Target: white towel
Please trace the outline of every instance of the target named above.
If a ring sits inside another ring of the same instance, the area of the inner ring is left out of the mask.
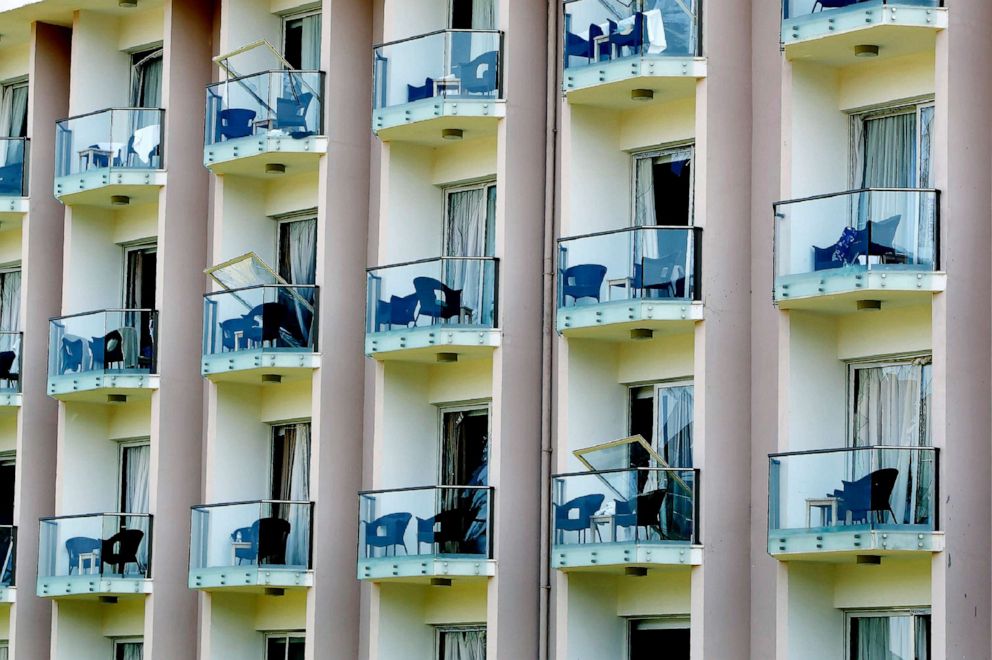
[[[161,134],[160,125],[155,124],[137,129],[134,133],[132,147],[136,154],[145,162],[150,164],[152,155],[155,149],[159,146]]]
[[[647,53],[652,54],[658,54],[664,52],[667,47],[667,41],[665,35],[663,19],[660,9],[653,9],[643,13],[647,34]],[[625,34],[630,32],[634,25],[635,17],[631,16],[620,20],[617,24],[618,33]],[[600,27],[604,35],[609,35],[609,23],[601,23]],[[587,42],[589,39],[589,32],[587,30],[576,34]]]

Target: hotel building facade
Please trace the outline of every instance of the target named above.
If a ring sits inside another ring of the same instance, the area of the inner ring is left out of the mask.
[[[832,660],[992,658],[992,138],[985,110],[992,106],[992,4],[969,0],[0,0],[0,660],[483,660],[729,659]]]

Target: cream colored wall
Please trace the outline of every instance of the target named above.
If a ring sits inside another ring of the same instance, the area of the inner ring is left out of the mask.
[[[63,295],[62,307],[64,315],[110,308],[119,308],[121,304],[123,250],[114,241],[114,224],[111,216],[103,210],[90,207],[75,206],[69,208],[66,215],[64,252]]]
[[[294,13],[305,10],[320,9],[320,2],[311,0],[307,1],[299,0],[270,0],[270,11],[273,13]]]
[[[125,207],[112,213],[112,242],[119,244],[143,240],[155,239],[158,232],[158,209],[156,204],[141,204]]]
[[[839,564],[834,570],[834,587],[833,591],[834,607],[848,609],[869,608],[914,607],[928,606],[931,602],[931,559],[926,557],[903,559],[883,558],[881,565]]]
[[[210,386],[214,389],[208,413],[210,433],[206,448],[205,494],[207,503],[218,503],[262,499],[269,495],[267,488],[270,476],[270,427],[259,420],[263,390],[260,386],[232,383],[221,383]]]
[[[373,616],[371,648],[370,657],[379,660],[391,660],[399,658],[429,658],[433,654],[435,635],[434,631],[425,621],[425,611],[427,596],[427,588],[421,585],[399,584],[379,584],[372,587],[377,593],[372,596],[378,606],[378,616]]]
[[[293,175],[286,175],[265,181],[265,215],[271,215],[284,214],[317,207],[318,203],[318,181],[316,172],[307,172]],[[255,180],[252,184],[257,186],[259,182]]]
[[[495,178],[497,170],[496,158],[497,142],[495,137],[456,141],[433,150],[433,165],[432,180],[435,185],[450,185],[482,178]]]
[[[262,659],[263,635],[250,627],[255,615],[255,599],[239,593],[214,592],[207,594],[205,634],[207,640],[202,654],[203,660],[227,660],[231,658]]]
[[[29,48],[28,44],[18,44],[5,47],[0,47],[0,81],[6,81],[11,79],[18,78],[28,75],[29,69]]]
[[[62,600],[54,603],[52,634],[53,646],[53,658],[70,658],[74,660],[106,660],[112,657],[113,645],[111,640],[101,634],[104,615],[103,609],[108,606],[90,601],[74,600]]]
[[[254,626],[258,631],[303,630],[306,625],[306,592],[301,590],[292,590],[286,592],[283,596],[277,597],[260,595],[256,599]]]
[[[380,232],[378,265],[383,265],[439,256],[442,250],[443,196],[442,190],[433,184],[432,172],[434,159],[433,149],[426,146],[398,144],[385,145],[383,163],[385,185],[381,197]]]
[[[850,110],[891,103],[892,101],[933,95],[935,90],[935,51],[931,49],[912,55],[896,58],[863,62],[840,70],[839,91],[839,108],[846,110]]]
[[[627,390],[617,379],[619,348],[615,343],[584,340],[570,340],[567,344],[567,359],[560,360],[564,387],[559,387],[560,405],[559,409],[557,467],[559,472],[571,472],[586,469],[571,453],[576,449],[587,447],[627,436]]]
[[[569,119],[567,130],[569,157],[563,161],[563,180],[567,181],[562,212],[562,236],[571,236],[626,227],[631,224],[631,206],[630,202],[631,170],[630,154],[618,148],[621,122],[620,113],[612,110],[585,106],[569,106]]]
[[[444,0],[386,0],[384,4],[383,17],[383,41],[387,42],[401,39],[434,31],[448,26],[448,3]]]
[[[218,264],[253,250],[270,266],[275,267],[276,247],[276,225],[264,212],[266,205],[266,186],[249,178],[224,176],[216,177],[215,214],[217,221],[213,222],[214,240],[213,264]]]
[[[22,256],[22,233],[20,225],[12,228],[4,228],[0,229],[0,264],[5,264],[20,263]]]
[[[17,414],[0,415],[0,452],[11,452],[16,450],[17,442]]]
[[[436,405],[488,399],[492,397],[492,362],[486,359],[469,359],[450,364],[428,366],[428,383],[427,398],[429,402]]]
[[[619,149],[632,151],[669,143],[692,140],[696,132],[695,127],[696,115],[695,96],[662,103],[650,103],[641,108],[624,111],[620,115]]]
[[[277,49],[281,49],[282,33],[282,22],[278,16],[273,13],[275,10],[269,0],[224,0],[221,5],[220,44],[219,52],[227,53],[260,39],[265,39]],[[275,59],[267,49],[255,49],[231,59],[231,64],[240,72],[246,73],[277,68]]]
[[[831,565],[816,563],[793,562],[788,564],[788,583],[786,612],[787,624],[785,628],[787,636],[788,658],[808,660],[841,660],[845,659],[844,619],[843,612],[833,607],[831,586],[832,570]]]
[[[484,623],[487,619],[487,581],[480,580],[471,582],[456,582],[449,588],[442,589],[434,588],[427,588],[424,603],[424,622],[431,625]]]
[[[112,440],[122,440],[150,436],[151,403],[150,399],[132,401],[124,405],[106,406],[108,423],[107,430],[107,437]]]
[[[71,56],[73,65],[70,80],[70,116],[77,115],[112,107],[127,107],[129,99],[130,65],[128,54],[119,50],[120,20],[116,17],[89,10],[78,10],[74,19]]]
[[[311,379],[306,379],[282,382],[278,387],[260,386],[261,393],[259,417],[264,423],[277,423],[291,420],[310,419],[312,410]]]
[[[783,132],[785,160],[791,163],[791,187],[787,186],[784,192],[787,199],[847,190],[849,186],[849,149],[850,119],[838,108],[839,78],[838,70],[811,63],[793,62],[791,68],[792,87],[789,102],[791,121]]]
[[[118,44],[118,49],[124,51],[140,50],[146,47],[159,44],[163,41],[164,19],[164,10],[161,6],[142,10],[139,4],[138,11],[130,12],[120,18],[120,24]]]
[[[89,403],[68,402],[59,405],[64,419],[58,442],[58,454],[56,515],[65,515],[116,511],[118,507],[118,493],[119,445],[109,439],[109,406]]]
[[[384,388],[375,405],[381,406],[382,415],[377,421],[375,439],[374,487],[378,489],[424,486],[437,483],[438,439],[439,418],[437,409],[424,396],[428,390],[429,372],[424,366],[400,363],[385,364]]]
[[[789,378],[782,386],[788,388],[788,451],[845,447],[846,439],[846,400],[847,370],[844,363],[837,358],[837,325],[834,318],[792,310],[789,314],[790,323],[789,332]]]
[[[102,604],[102,619],[101,634],[106,637],[142,637],[144,630],[144,598],[123,599],[114,604]]]
[[[628,342],[620,345],[618,372],[618,381],[625,383],[629,383],[687,378],[692,378],[694,359],[694,335],[690,332],[677,334],[658,336],[654,340],[643,342]]]
[[[2,604],[0,607],[0,640],[7,641],[10,636],[10,627],[11,605],[7,604]]]
[[[842,317],[838,325],[837,344],[837,355],[839,359],[845,360],[902,353],[930,351],[932,346],[931,331],[931,306],[916,306],[884,309],[880,312],[870,312],[850,315]]]

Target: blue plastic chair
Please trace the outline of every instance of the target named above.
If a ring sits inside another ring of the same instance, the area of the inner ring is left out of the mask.
[[[377,300],[376,317],[376,331],[391,330],[394,325],[409,327],[416,319],[416,310],[418,299],[417,294],[415,293],[404,297],[392,296],[389,301]]]
[[[61,374],[77,371],[81,371],[83,359],[83,338],[75,338],[63,337],[61,351]]]
[[[233,531],[230,536],[232,542],[249,543],[250,547],[238,547],[234,549],[234,557],[237,564],[239,565],[243,562],[255,563],[257,559],[257,524],[251,526],[239,528]]]
[[[604,494],[591,494],[575,498],[561,505],[556,506],[554,514],[556,531],[559,533],[559,537],[563,537],[564,532],[573,531],[578,532],[579,542],[584,542],[587,533],[591,525],[591,518],[601,507],[605,498]],[[574,512],[578,513],[575,518],[570,515]]]
[[[427,316],[432,319],[432,323],[450,319],[459,315],[461,308],[461,290],[452,289],[435,278],[425,277],[416,277],[413,281],[419,306],[416,317]]]
[[[636,496],[628,500],[615,500],[615,510],[614,523],[617,528],[633,527],[635,541],[639,538],[638,534],[641,527],[645,528],[645,539],[649,529],[654,527],[661,537],[660,515],[667,493],[667,489],[657,489]]]
[[[250,136],[253,133],[252,122],[258,114],[254,110],[239,108],[232,108],[219,111],[218,117],[219,121],[218,131],[221,137],[225,139],[233,139]]]
[[[596,53],[596,45],[595,40],[604,34],[602,28],[597,24],[590,24],[588,34],[588,41],[578,35],[571,32],[566,32],[565,39],[565,51],[566,65],[567,67],[569,57],[581,57],[585,58],[590,62],[599,59],[600,53]]]
[[[435,82],[431,77],[426,77],[424,85],[420,86],[411,85],[407,84],[408,98],[408,102],[413,102],[419,100],[430,98],[434,96],[434,90]]]
[[[281,97],[276,99],[276,127],[283,130],[288,129],[299,129],[290,131],[290,135],[296,140],[313,134],[307,124],[306,114],[313,97],[312,93],[304,93],[295,98],[289,98]]]
[[[563,293],[565,297],[572,297],[575,302],[582,298],[592,298],[600,303],[601,289],[607,270],[606,266],[595,264],[582,264],[569,267],[562,274],[563,284]]]
[[[610,26],[611,31],[609,37],[610,44],[616,48],[618,57],[622,56],[622,48],[626,47],[630,49],[632,54],[639,53],[643,43],[644,37],[644,17],[643,13],[639,12],[635,14],[632,29],[628,32],[620,32],[618,26],[611,21]]]
[[[374,548],[383,548],[386,556],[390,547],[393,547],[393,556],[396,556],[396,548],[402,546],[406,554],[409,554],[405,541],[406,530],[412,518],[412,514],[403,512],[385,515],[365,524],[366,557],[372,558]]]
[[[461,92],[465,94],[471,94],[490,95],[494,93],[497,87],[498,79],[498,63],[499,53],[495,51],[488,51],[467,62],[454,65],[453,70],[460,81]]]
[[[227,351],[244,350],[249,347],[251,328],[254,324],[253,319],[242,317],[237,317],[220,322],[219,326],[221,331],[221,342],[222,350]],[[241,345],[239,345],[239,336],[241,339]]]
[[[427,518],[423,518],[417,517],[417,550],[419,555],[421,543],[429,545],[428,554],[433,551],[433,545],[435,542],[435,528],[437,515]]]
[[[99,568],[100,563],[98,555],[102,545],[102,540],[86,537],[73,537],[66,540],[65,545],[69,558],[69,562],[68,575],[72,575],[73,569],[81,569],[80,556],[88,554],[92,556],[85,560],[88,564],[88,569]]]

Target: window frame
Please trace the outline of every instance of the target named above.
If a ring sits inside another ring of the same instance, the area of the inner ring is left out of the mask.
[[[666,155],[670,155],[687,149],[691,150],[689,216],[686,227],[696,227],[695,209],[696,147],[696,141],[694,137],[689,139],[671,142],[630,151],[629,174],[630,178],[629,187],[629,226],[635,227],[637,203],[636,195],[637,187],[637,164],[639,160],[650,158],[656,158]]]
[[[274,233],[274,264],[271,265],[277,276],[281,277],[280,272],[281,237],[282,227],[291,223],[311,220],[315,221],[319,237],[320,220],[317,207],[309,207],[309,208],[283,213],[268,216],[276,225]],[[319,264],[320,260],[315,251],[315,260]]]
[[[0,103],[8,89],[13,90],[20,88],[24,88],[28,90],[28,103],[30,106],[30,81],[28,75],[23,75],[0,81]],[[25,118],[25,135],[20,137],[27,138],[28,134],[26,116]],[[9,126],[5,129],[8,134],[11,131]],[[26,109],[26,113],[29,111]]]
[[[443,461],[444,441],[444,420],[446,414],[461,412],[467,412],[485,410],[487,417],[487,432],[490,445],[487,449],[487,465],[490,464],[492,445],[492,403],[490,399],[462,402],[436,404],[437,412],[437,432],[435,446],[436,484],[440,486],[443,481],[444,468]]]
[[[118,647],[125,644],[141,644],[142,648],[142,657],[144,654],[143,650],[144,640],[144,636],[125,636],[123,637],[116,637],[112,638],[113,645],[112,654],[113,659],[116,660],[117,656]]]
[[[486,623],[459,624],[440,624],[434,625],[434,650],[432,657],[436,660],[441,660],[441,643],[442,635],[446,633],[457,632],[481,632],[487,635],[486,644],[488,648],[488,627]]]
[[[296,419],[292,419],[267,422],[269,428],[268,453],[268,471],[266,485],[267,496],[263,499],[276,499],[273,495],[273,488],[275,448],[276,433],[278,428],[292,426],[305,423],[309,425],[311,433],[308,454],[311,461],[311,471],[312,469],[312,462],[313,438],[312,434],[313,428],[312,417],[304,417]],[[310,498],[312,494],[308,492]]]
[[[659,437],[659,421],[657,407],[659,399],[659,391],[664,388],[694,386],[694,379],[692,375],[654,381],[630,383],[624,385],[627,391],[625,428],[627,437],[631,435],[632,409],[632,403],[635,391],[647,387],[652,387],[652,439],[651,444],[654,451],[661,455],[656,443]],[[695,421],[695,402],[692,413]]]
[[[922,142],[921,118],[923,108],[936,108],[935,98],[931,94],[920,97],[907,99],[860,108],[848,111],[849,123],[848,189],[856,189],[859,175],[855,170],[860,158],[862,165],[864,160],[861,141],[856,141],[859,132],[858,127],[860,123],[862,142],[864,135],[864,125],[866,121],[901,115],[914,114],[916,118],[915,137],[915,149],[916,155],[913,175],[915,187],[924,188],[921,178],[922,168],[921,148]]]
[[[130,447],[151,446],[151,440],[150,436],[139,436],[137,437],[114,440],[118,444],[117,453],[117,495],[116,499],[118,512],[124,514],[139,512],[132,512],[124,511],[124,484],[125,476],[124,472],[125,466],[125,450]]]
[[[158,241],[157,236],[119,243],[122,250],[121,277],[121,292],[120,296],[122,309],[127,307],[129,268],[128,270],[129,255],[133,252],[144,252],[149,253],[154,252],[157,256],[158,248]]]
[[[488,209],[488,189],[493,188],[498,201],[499,191],[496,177],[485,177],[473,181],[441,186],[442,198],[442,227],[440,253],[443,257],[448,257],[446,247],[448,243],[449,229],[450,195],[475,190],[481,190]],[[484,255],[479,258],[491,258],[496,256],[496,218],[487,218],[487,236],[491,228],[493,237],[492,255]]]
[[[305,645],[306,634],[305,630],[287,630],[283,631],[267,631],[263,633],[263,656],[264,660],[273,660],[268,657],[268,640],[283,638],[287,640],[286,649],[286,654],[288,657],[289,647],[288,639],[304,639],[304,649]],[[286,660],[286,658],[281,659]]]
[[[932,609],[928,606],[921,606],[917,607],[900,607],[885,609],[874,608],[861,610],[855,609],[844,610],[845,636],[844,640],[845,648],[845,660],[853,660],[851,652],[852,640],[851,636],[852,632],[851,620],[855,618],[877,618],[910,617],[912,623],[911,628],[912,634],[911,639],[913,658],[917,657],[916,650],[915,627],[917,618],[932,617]],[[931,630],[931,647],[932,645],[932,628]]]
[[[137,88],[139,67],[157,57],[163,60],[164,67],[164,42],[160,41],[140,46],[136,48],[125,51],[129,58],[129,87],[128,94],[131,107],[143,107],[139,102],[136,96]],[[160,101],[159,106],[162,105]]]
[[[932,365],[932,353],[928,351],[914,352],[869,358],[861,358],[844,361],[847,369],[846,420],[846,429],[845,448],[853,448],[855,435],[856,381],[856,373],[858,369],[863,369],[920,365],[921,370],[924,365]],[[922,423],[922,408],[919,409],[921,420]]]
[[[631,656],[632,633],[633,629],[637,622],[646,621],[659,622],[662,628],[666,629],[691,630],[691,621],[689,613],[684,615],[672,615],[650,616],[645,615],[624,617],[625,621],[624,634],[624,660],[629,660]]]
[[[287,64],[286,49],[287,25],[290,22],[303,19],[309,17],[322,14],[322,7],[318,4],[305,8],[295,8],[285,13],[279,14],[280,24],[280,55],[283,60],[283,65]],[[292,68],[287,66],[286,70]],[[323,34],[320,38],[323,39]]]

